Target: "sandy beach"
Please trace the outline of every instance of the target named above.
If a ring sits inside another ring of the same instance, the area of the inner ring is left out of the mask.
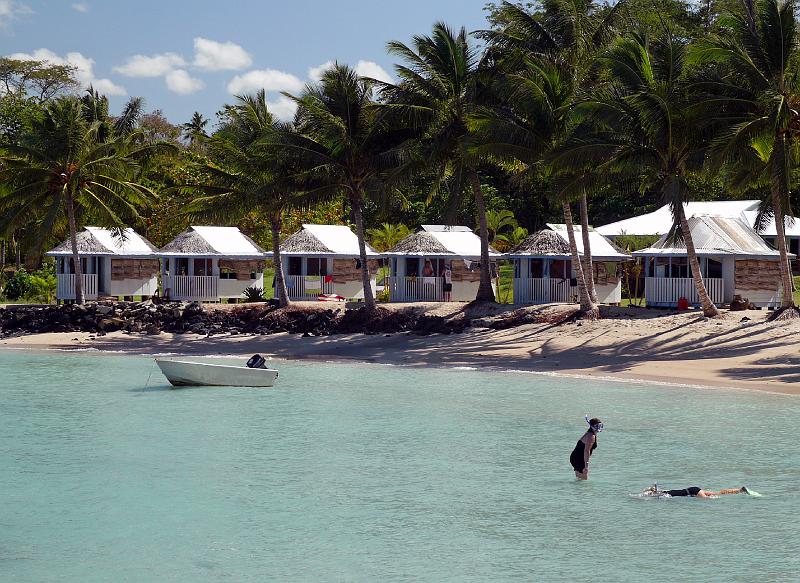
[[[41,334],[2,339],[0,347],[12,349],[91,349],[139,354],[168,353],[200,355],[248,355],[256,352],[282,359],[356,360],[365,362],[418,366],[462,366],[519,370],[547,373],[642,380],[659,383],[748,389],[789,394],[800,394],[800,356],[797,349],[797,335],[800,330],[800,321],[767,322],[768,311],[730,312],[720,319],[705,319],[695,312],[679,313],[627,308],[604,308],[601,321],[563,324],[529,324],[503,330],[474,327],[462,334],[420,336],[409,333],[386,335],[339,335],[316,337],[282,334],[260,336],[226,335],[208,337],[189,334],[166,334],[151,336],[116,332],[101,336],[88,333]],[[452,307],[433,304],[425,308],[431,314],[454,313]],[[565,308],[551,307],[543,310],[556,310]]]

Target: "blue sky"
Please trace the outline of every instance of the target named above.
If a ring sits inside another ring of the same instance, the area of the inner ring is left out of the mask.
[[[385,45],[388,40],[408,41],[413,34],[428,33],[437,20],[472,30],[485,28],[484,0],[403,0],[395,3],[378,0],[292,0],[288,2],[245,0],[213,1],[203,0],[0,0],[0,55],[69,62],[78,67],[81,82],[90,82],[111,98],[112,111],[116,113],[130,95],[144,96],[148,110],[161,109],[174,124],[184,123],[196,110],[210,117],[236,94],[265,87],[276,114],[290,116],[291,107],[278,91],[296,92],[327,63],[336,60],[356,66],[361,73],[378,78],[392,73],[393,60],[386,54]]]

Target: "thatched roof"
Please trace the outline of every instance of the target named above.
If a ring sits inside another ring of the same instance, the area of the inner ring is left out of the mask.
[[[87,231],[84,230],[77,233],[77,245],[79,254],[83,255],[98,254],[109,254],[113,252],[103,245]],[[67,239],[48,252],[55,255],[70,254],[72,253],[71,241]]]
[[[332,250],[327,247],[316,237],[306,229],[303,229],[293,234],[280,244],[281,253],[288,253],[286,254],[297,253],[307,254],[316,253],[322,253],[326,254],[333,253]]]
[[[436,255],[449,256],[455,254],[446,248],[436,237],[425,231],[421,231],[413,234],[405,238],[394,247],[385,253],[387,254],[410,255]]]
[[[76,236],[79,255],[107,255],[123,257],[143,257],[155,255],[158,249],[131,228],[126,228],[122,230],[110,229],[100,227],[86,226]],[[73,254],[69,238],[47,253],[50,256],[64,256]]]
[[[194,229],[190,228],[177,236],[160,250],[163,253],[178,253],[190,255],[212,255],[217,253],[215,249],[197,232]]]
[[[508,252],[509,255],[524,255],[549,256],[570,255],[571,251],[569,245],[559,234],[554,231],[549,229],[545,229],[528,236],[524,241]]]

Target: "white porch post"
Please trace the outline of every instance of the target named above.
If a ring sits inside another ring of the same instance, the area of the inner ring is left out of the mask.
[[[212,258],[212,275],[215,277],[219,277],[220,273],[219,266],[219,262],[218,258]]]

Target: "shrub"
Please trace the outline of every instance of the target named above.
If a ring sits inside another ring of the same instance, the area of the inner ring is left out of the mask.
[[[258,287],[249,287],[244,290],[243,294],[246,302],[262,302],[266,301],[264,296],[263,289]]]
[[[57,285],[56,277],[52,270],[43,268],[30,275],[30,288],[24,297],[38,303],[51,303],[55,297]]]
[[[9,278],[4,287],[4,294],[7,299],[14,301],[21,299],[29,293],[31,289],[31,276],[24,268],[20,268]]]

